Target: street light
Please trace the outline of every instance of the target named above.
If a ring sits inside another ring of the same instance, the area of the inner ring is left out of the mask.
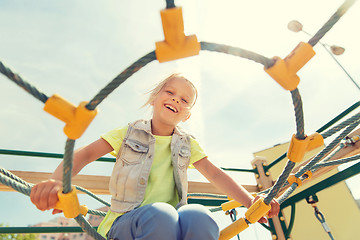
[[[345,49],[342,47],[334,45],[331,46],[327,44],[323,43],[319,41],[319,42],[329,54],[347,75],[354,84],[360,91],[360,87],[359,86],[350,75],[346,70],[334,56],[335,55],[340,55],[344,53]],[[312,36],[311,34],[303,30],[303,26],[300,22],[296,20],[293,20],[288,23],[288,29],[291,31],[295,32],[299,32],[301,31],[306,34],[310,36]],[[330,49],[330,50],[328,49],[329,47]]]

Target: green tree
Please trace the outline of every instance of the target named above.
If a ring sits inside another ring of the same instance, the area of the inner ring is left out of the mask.
[[[36,234],[31,233],[27,234],[19,234],[15,233],[17,234],[0,234],[0,240],[38,240],[38,235]],[[8,226],[2,223],[0,223],[0,227],[8,227]]]

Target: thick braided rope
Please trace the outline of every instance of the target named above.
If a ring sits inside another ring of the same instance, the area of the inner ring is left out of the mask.
[[[115,78],[96,95],[86,106],[86,108],[90,110],[94,110],[96,107],[98,105],[113,91],[121,84],[131,76],[138,71],[143,67],[149,63],[156,59],[155,51],[152,51],[141,58],[135,62],[122,72]]]
[[[44,103],[46,102],[48,98],[45,94],[41,92],[35,87],[21,78],[18,74],[14,73],[12,70],[7,67],[0,61],[0,72],[15,83],[33,96],[39,100]]]
[[[105,240],[105,238],[103,237],[98,233],[97,232],[84,217],[83,215],[79,214],[78,216],[74,218],[83,230],[86,232],[92,237],[97,240]]]
[[[360,121],[356,121],[350,125],[338,136],[327,146],[314,157],[314,159],[313,159],[300,169],[295,175],[295,177],[299,178],[301,176],[318,162],[328,153],[338,144],[339,144],[341,140],[347,136],[360,122]]]
[[[303,139],[305,138],[304,129],[304,124],[303,111],[301,97],[297,87],[295,90],[291,91],[292,98],[294,107],[296,122],[296,137],[299,139]],[[288,161],[283,171],[278,178],[276,182],[270,190],[270,191],[265,198],[264,201],[265,204],[269,204],[273,198],[277,195],[281,188],[286,182],[290,174],[296,163],[292,162],[293,161]]]
[[[345,147],[345,144],[344,143],[340,143],[338,147],[337,147],[333,150],[332,150],[330,154],[325,157],[322,161],[325,162],[329,161],[339,152]]]
[[[31,188],[32,186],[32,184],[28,183],[19,177],[4,169],[5,168],[0,168],[0,173],[1,173],[17,182]]]
[[[253,52],[243,49],[222,44],[211,43],[207,42],[201,42],[201,50],[205,50],[223,53],[240,57],[250,60],[254,61],[263,65],[267,68],[271,67],[275,62],[273,59],[270,59],[254,52]]]
[[[175,0],[166,0],[166,9],[173,8],[175,8],[176,7],[174,1]]]
[[[17,191],[24,194],[25,195],[30,196],[31,190],[31,186],[23,184],[19,182],[14,180],[10,177],[7,176],[3,174],[0,174],[0,182],[5,185],[12,188]]]
[[[324,162],[320,162],[314,165],[311,169],[311,171],[315,171],[321,168],[331,166],[338,165],[342,164],[347,163],[358,160],[360,159],[360,154],[357,155],[345,158],[335,160]]]
[[[296,122],[296,138],[300,139],[304,139],[305,138],[304,127],[304,122],[303,113],[302,102],[300,94],[298,88],[294,89],[296,90],[291,91],[291,94],[293,102],[295,114]]]
[[[357,155],[350,157],[336,160],[324,162],[322,162],[315,164],[312,168],[311,166],[311,171],[314,172],[321,168],[326,167],[347,163],[358,160],[360,159],[360,155]],[[293,183],[277,200],[281,205],[294,191],[295,191],[298,186],[298,184],[297,183]],[[301,176],[300,179],[302,181],[307,178],[307,177]]]
[[[25,195],[30,196],[31,190],[33,186],[33,184],[31,184],[18,177],[6,170],[2,168],[0,168],[0,173],[1,171],[0,177],[0,181],[2,184],[12,188],[17,191]],[[105,216],[106,214],[105,212],[91,209],[88,209],[88,213],[94,215]]]
[[[349,118],[337,125],[325,132],[326,133],[321,134],[323,137],[324,138],[330,137],[331,136],[352,123],[359,120],[360,118],[360,112],[356,114]]]
[[[72,187],[71,185],[72,175],[73,157],[73,153],[75,142],[76,141],[68,138],[66,142],[64,155],[63,166],[63,193],[68,193],[70,192]]]
[[[308,42],[310,45],[315,46],[320,40],[335,24],[346,12],[355,2],[355,0],[348,0],[344,2],[338,9],[323,26]]]
[[[111,204],[104,200],[100,198],[90,191],[79,186],[75,186],[76,189],[85,193],[88,194],[88,195],[96,200],[97,200],[107,206],[110,207]]]
[[[104,217],[106,216],[106,212],[97,210],[89,209],[88,208],[88,213],[94,215],[96,215]]]
[[[355,122],[349,126],[335,139],[326,147],[311,161],[298,171],[295,175],[296,176],[294,177],[301,178],[303,174],[307,171],[312,169],[318,161],[319,161],[332,149],[346,136],[360,123],[360,121],[356,122]],[[277,200],[280,204],[284,202],[296,189],[298,185],[298,184],[294,182],[291,185]]]
[[[270,190],[270,191],[267,195],[264,200],[264,203],[268,205],[276,195],[277,195],[281,188],[284,184],[289,176],[296,163],[293,162],[288,160],[288,161],[283,171],[279,177],[276,182]]]

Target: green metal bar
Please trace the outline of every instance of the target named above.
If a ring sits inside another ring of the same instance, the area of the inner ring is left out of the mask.
[[[312,194],[315,194],[329,187],[347,179],[351,177],[360,173],[360,162],[342,171],[337,173],[326,179],[316,184],[297,194],[285,200],[281,206],[282,209],[290,205],[298,202],[302,200],[308,196]]]
[[[4,234],[23,233],[69,233],[84,232],[81,228],[81,227],[58,226],[59,227],[0,227],[0,234]],[[94,227],[95,230],[98,227]]]
[[[322,127],[316,131],[316,132],[320,133],[325,130],[338,121],[348,114],[354,110],[358,107],[360,106],[360,101],[358,101],[337,116]]]
[[[279,157],[267,166],[264,166],[264,170],[265,172],[278,163],[282,160],[287,156],[287,153],[285,153]]]
[[[291,203],[291,215],[289,225],[285,234],[285,238],[288,239],[290,236],[294,223],[295,219],[296,205],[294,202],[292,205]]]
[[[9,155],[23,156],[38,157],[51,158],[55,158],[62,159],[64,155],[62,154],[53,153],[39,152],[28,151],[14,150],[0,149],[0,154]],[[109,158],[103,157],[98,159],[95,161],[110,162],[114,162],[117,160],[114,158]]]
[[[221,200],[222,199],[207,199],[193,198],[189,198],[188,201],[189,204],[200,204],[206,206],[219,206],[223,203],[227,202],[229,200],[225,199]]]
[[[257,170],[255,169],[245,169],[231,168],[227,168],[221,167],[222,170],[229,171],[233,171],[246,172],[257,173]]]

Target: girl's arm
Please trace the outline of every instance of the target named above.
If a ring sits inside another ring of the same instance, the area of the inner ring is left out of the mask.
[[[214,165],[206,157],[194,163],[193,165],[202,175],[208,179],[211,184],[212,184],[218,189],[231,198],[235,199],[235,200],[243,205],[248,208],[252,205],[255,199],[245,188],[238,184],[228,175],[223,171]],[[277,215],[280,209],[280,206],[275,199],[270,203],[271,209],[269,212],[269,218]],[[264,219],[260,221],[264,223]]]
[[[43,211],[48,210],[54,208],[56,203],[58,200],[57,192],[61,189],[62,185],[63,166],[63,162],[61,162],[49,179],[39,183],[34,186],[31,191],[30,197],[31,201],[35,204],[37,208]],[[92,162],[106,154],[114,150],[109,143],[102,139],[98,139],[98,140],[84,147],[79,149],[74,152],[72,176],[76,175],[88,164]],[[55,210],[53,213],[61,212]]]

